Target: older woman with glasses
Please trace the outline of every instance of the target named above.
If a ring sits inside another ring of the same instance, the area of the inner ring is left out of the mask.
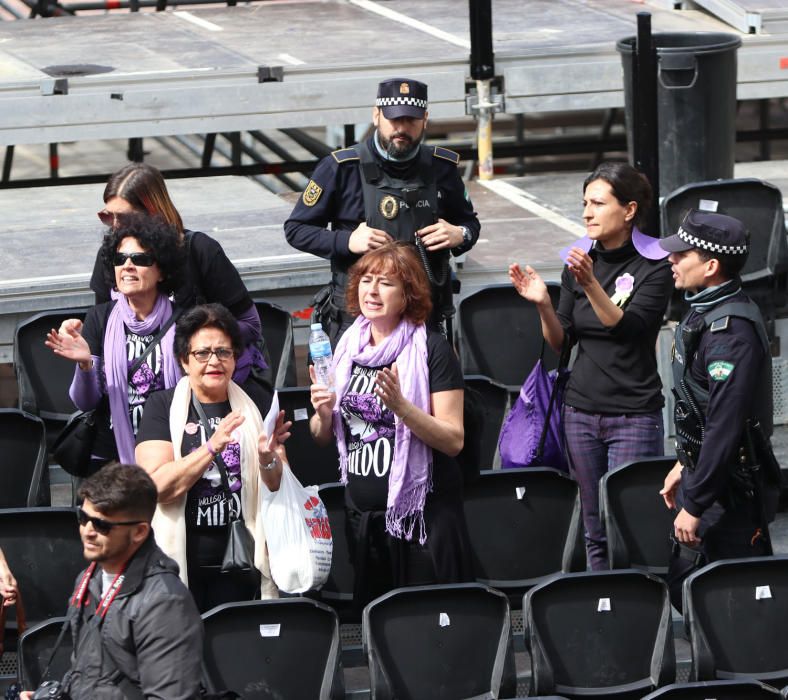
[[[136,459],[156,483],[160,500],[153,528],[160,547],[180,564],[181,576],[189,586],[201,612],[226,602],[252,599],[259,585],[263,599],[277,596],[268,566],[263,526],[259,511],[261,489],[278,490],[285,453],[282,444],[289,436],[289,422],[285,423],[281,411],[272,437],[264,434],[261,414],[246,393],[231,380],[243,343],[238,325],[230,312],[217,303],[194,307],[178,320],[175,335],[175,353],[186,375],[176,387],[152,396],[137,438]],[[240,577],[219,572],[227,543],[229,519],[242,518],[255,543],[254,562],[262,578],[260,584],[252,577]]]
[[[177,286],[180,246],[172,228],[162,219],[137,215],[128,217],[105,237],[101,251],[102,266],[106,278],[116,291],[116,300],[97,305],[88,312],[84,323],[50,331],[45,342],[57,355],[73,361],[77,364],[69,395],[77,407],[85,411],[96,409],[96,435],[91,458],[90,471],[96,471],[109,461],[134,462],[135,436],[139,427],[147,398],[156,390],[175,386],[181,374],[173,349],[174,328],[173,307],[168,295]]]
[[[175,301],[180,307],[189,308],[197,304],[220,303],[231,312],[239,324],[243,342],[243,351],[237,359],[234,378],[253,399],[263,413],[267,412],[272,398],[271,376],[263,356],[265,351],[260,320],[255,306],[237,270],[217,241],[204,233],[185,229],[180,215],[171,199],[161,172],[151,165],[144,163],[129,163],[111,176],[103,192],[104,208],[97,213],[100,221],[111,229],[121,225],[130,214],[143,213],[165,219],[173,229],[184,250],[184,269],[174,296]],[[97,258],[90,284],[98,303],[109,301],[111,286],[107,284],[101,270],[101,262]]]

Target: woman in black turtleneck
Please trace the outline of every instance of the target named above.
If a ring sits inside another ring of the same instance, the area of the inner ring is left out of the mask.
[[[554,311],[544,282],[529,265],[523,270],[515,263],[510,268],[510,279],[521,295],[538,306],[545,340],[559,353],[566,336],[570,344],[579,346],[565,394],[563,420],[571,471],[580,488],[589,564],[594,571],[608,568],[605,531],[599,516],[599,479],[609,470],[635,458],[663,455],[662,388],[656,365],[656,339],[673,286],[670,266],[657,242],[639,231],[635,224],[643,221],[653,196],[647,178],[629,165],[608,163],[598,166],[584,181],[583,215],[588,236],[561,253],[565,260],[558,310]]]

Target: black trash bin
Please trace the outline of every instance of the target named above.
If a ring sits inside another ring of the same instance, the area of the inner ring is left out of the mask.
[[[737,65],[736,51],[742,42],[738,36],[725,33],[654,33],[653,37],[657,53],[657,91],[660,183],[660,195],[664,196],[681,186],[693,182],[733,178],[735,134]],[[628,37],[617,42],[617,49],[621,53],[624,72],[625,104],[628,141],[632,149],[633,99],[632,78],[636,38]]]

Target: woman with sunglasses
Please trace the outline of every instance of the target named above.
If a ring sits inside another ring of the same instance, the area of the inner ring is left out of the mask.
[[[151,396],[137,439],[136,460],[155,481],[160,499],[153,526],[158,545],[179,563],[181,576],[191,590],[201,612],[226,602],[252,599],[260,586],[262,598],[277,597],[277,590],[270,577],[265,546],[265,536],[259,510],[261,489],[278,490],[285,456],[282,444],[290,435],[281,411],[271,439],[263,433],[262,417],[254,402],[231,378],[243,344],[237,322],[229,311],[217,304],[197,306],[185,313],[176,323],[175,352],[186,376],[173,388]],[[228,539],[227,527],[231,514],[240,515],[255,542],[254,564],[262,576],[261,582],[248,576],[242,578],[219,572]]]
[[[88,311],[84,323],[50,331],[45,342],[57,355],[74,361],[77,365],[69,394],[76,406],[85,411],[97,409],[97,427],[90,468],[94,472],[112,459],[134,464],[135,438],[147,399],[152,392],[174,386],[182,374],[173,351],[174,326],[173,305],[168,297],[176,285],[181,250],[172,227],[162,219],[137,215],[128,217],[105,237],[100,251],[105,278],[116,290],[116,300],[97,305]]]
[[[239,323],[243,340],[243,351],[237,360],[234,380],[243,386],[265,415],[272,399],[272,378],[265,361],[260,319],[255,306],[237,270],[216,240],[202,232],[185,230],[181,218],[170,197],[160,170],[145,163],[129,163],[110,177],[103,194],[104,207],[98,214],[100,221],[111,229],[121,224],[129,214],[143,213],[164,218],[172,227],[185,251],[186,264],[174,297],[176,304],[183,308],[205,303],[220,303],[230,311]],[[98,255],[89,286],[95,292],[97,304],[109,300],[111,287],[104,279]]]

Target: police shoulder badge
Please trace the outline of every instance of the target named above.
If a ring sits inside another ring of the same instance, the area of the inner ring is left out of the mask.
[[[305,205],[311,207],[317,203],[324,189],[318,185],[314,180],[310,180],[302,195],[302,200]]]
[[[714,361],[709,364],[707,368],[710,378],[715,381],[724,381],[728,379],[735,366],[734,364],[726,361]]]
[[[399,202],[393,195],[386,195],[380,200],[379,209],[380,212],[385,219],[390,220],[394,219],[398,215],[399,207]]]

